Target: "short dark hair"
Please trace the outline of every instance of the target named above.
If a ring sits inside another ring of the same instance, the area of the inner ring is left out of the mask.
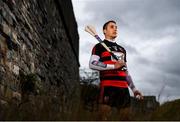
[[[106,29],[108,24],[111,23],[111,22],[116,24],[117,23],[113,20],[110,20],[106,22],[103,26],[103,30]]]

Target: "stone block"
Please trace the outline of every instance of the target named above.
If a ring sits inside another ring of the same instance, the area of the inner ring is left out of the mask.
[[[13,51],[9,51],[9,49],[6,54],[7,58],[8,63],[9,62],[12,62],[13,58]]]
[[[5,66],[7,59],[6,55],[7,51],[7,45],[4,38],[3,37],[0,41],[0,50],[1,56],[0,61],[1,59],[1,64],[4,64]]]
[[[0,104],[3,106],[7,106],[8,104],[8,102],[4,100],[0,100]]]
[[[6,62],[6,64],[10,71],[12,71],[13,68],[12,65],[13,67],[12,63],[13,62]]]
[[[22,97],[20,93],[18,92],[13,92],[12,94],[12,98],[14,98],[18,100],[19,101],[21,101],[21,97]]]
[[[4,96],[4,86],[2,85],[0,85],[0,96]]]
[[[12,39],[15,40],[20,46],[20,43],[16,40],[18,40],[17,37],[17,32],[13,31],[11,34]]]
[[[6,72],[4,67],[1,65],[0,68],[0,77],[2,77],[3,73],[5,73]]]
[[[11,29],[4,21],[2,24],[3,28],[3,32],[8,35],[11,33]]]
[[[2,47],[4,39],[5,38],[0,35],[0,49]]]
[[[4,97],[8,99],[11,99],[13,95],[13,92],[7,85],[4,90],[5,94],[4,92]]]
[[[3,18],[11,25],[13,25],[13,18],[12,17],[13,15],[6,4],[4,4],[2,12]]]
[[[0,28],[2,28],[3,17],[1,15],[2,10],[0,8]]]
[[[20,70],[19,66],[15,65],[13,66],[13,70],[12,70],[14,74],[19,75],[19,68]]]
[[[35,69],[34,62],[31,62],[31,67],[30,68],[32,73],[34,73]]]
[[[22,51],[25,51],[27,48],[25,44],[22,44]]]

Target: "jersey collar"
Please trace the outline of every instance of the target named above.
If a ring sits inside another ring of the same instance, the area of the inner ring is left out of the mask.
[[[116,40],[112,40],[104,39],[107,40],[108,42],[115,43],[116,43]]]

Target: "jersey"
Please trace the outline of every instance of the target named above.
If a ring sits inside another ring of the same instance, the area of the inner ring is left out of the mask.
[[[94,56],[93,61],[90,61],[93,69],[94,66],[98,67],[97,66],[101,67],[99,68],[100,74],[100,83],[101,87],[107,86],[111,86],[124,88],[128,88],[127,78],[127,74],[126,71],[123,71],[122,68],[116,69],[114,69],[114,65],[116,62],[116,61],[110,53],[99,43],[95,45],[92,51],[92,56]],[[121,46],[114,42],[111,42],[107,40],[104,40],[103,43],[105,43],[116,56],[119,60],[125,60],[123,61],[127,62],[126,57],[126,50]]]

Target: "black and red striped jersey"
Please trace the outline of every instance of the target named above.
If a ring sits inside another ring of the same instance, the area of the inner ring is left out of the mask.
[[[100,61],[105,62],[111,61],[115,61],[115,60],[107,50],[99,43],[95,45],[92,51],[92,55],[97,55],[101,57],[100,60]],[[112,52],[119,58],[121,58],[122,61],[122,59],[126,62],[127,62],[126,59],[126,51],[123,47],[119,45],[115,42],[111,42],[107,40],[102,41],[107,45]]]
[[[100,76],[101,86],[109,86],[122,87],[126,88],[128,87],[127,80],[127,75],[126,71],[124,71],[120,68],[118,69],[110,68],[110,65],[112,68],[116,62],[116,61],[110,53],[99,43],[95,45],[92,51],[92,56],[94,56],[98,57],[98,60],[99,62],[96,62],[96,60],[91,62],[92,64],[96,64],[102,67],[102,70],[100,70]],[[116,56],[119,60],[125,60],[123,61],[127,62],[126,57],[126,51],[123,47],[119,45],[115,42],[107,41],[109,40],[104,40],[103,43],[105,43]],[[109,65],[109,68],[106,66]],[[102,63],[99,63],[100,61]],[[97,64],[98,63],[100,64]]]

